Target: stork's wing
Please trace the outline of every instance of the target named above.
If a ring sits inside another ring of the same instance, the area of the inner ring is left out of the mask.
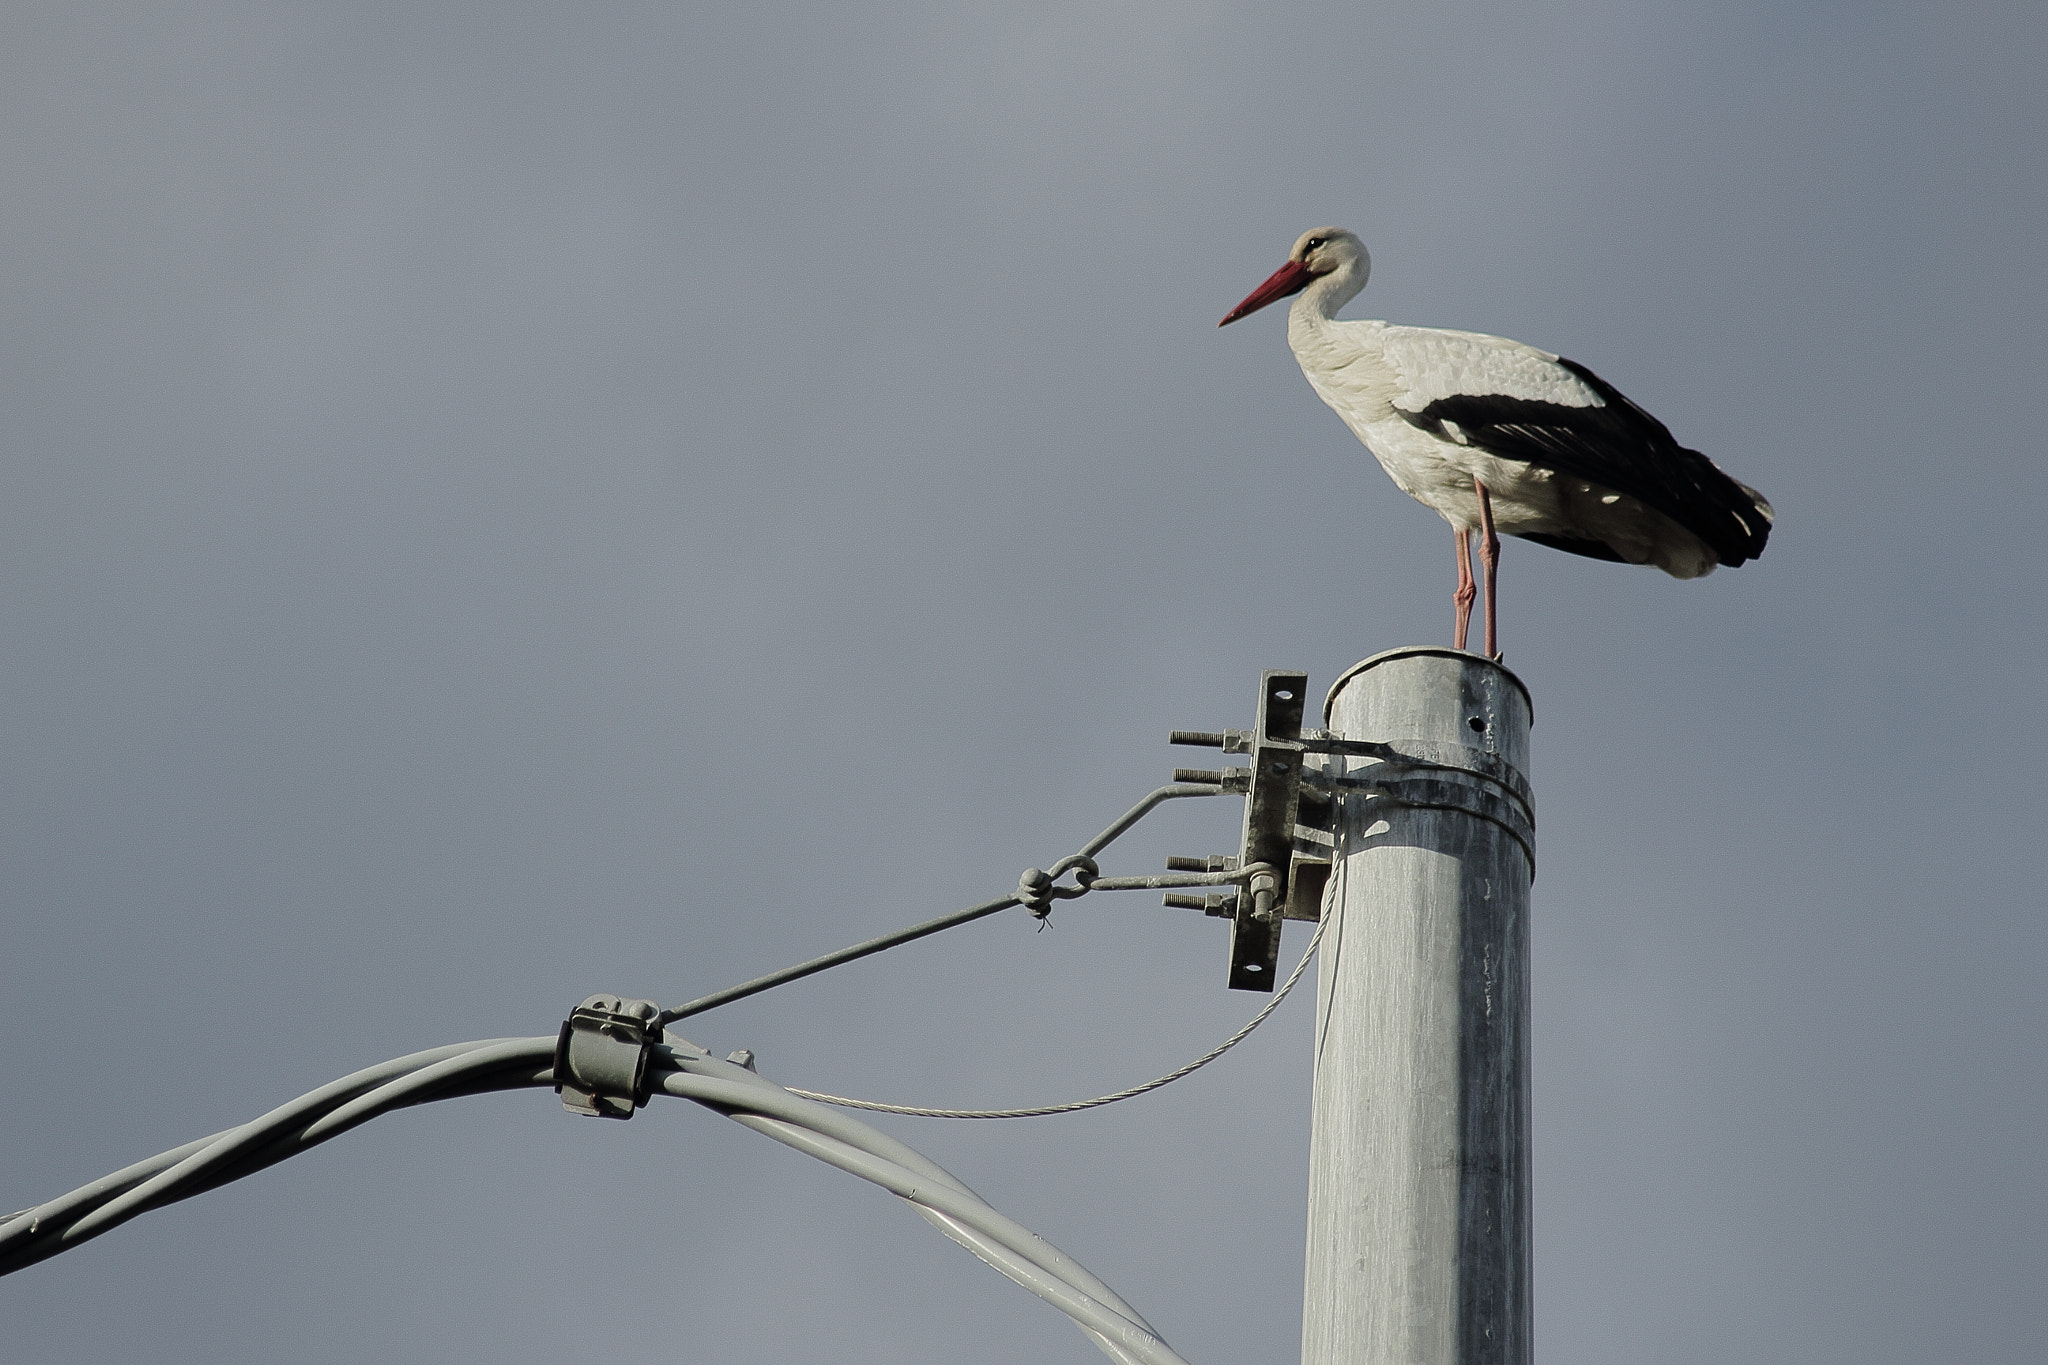
[[[1583,365],[1499,338],[1415,328],[1389,328],[1388,358],[1405,380],[1407,391],[1394,399],[1395,410],[1411,424],[1434,435],[1622,493],[1671,518],[1710,546],[1722,565],[1733,567],[1760,555],[1770,533],[1771,509],[1760,495],[1726,475],[1704,455],[1679,445],[1665,426]]]
[[[1567,408],[1597,408],[1605,401],[1600,394],[1551,353],[1501,337],[1464,331],[1387,324],[1377,337],[1386,362],[1399,378],[1400,389],[1393,402],[1406,412],[1419,412],[1439,400],[1484,395],[1519,399]]]

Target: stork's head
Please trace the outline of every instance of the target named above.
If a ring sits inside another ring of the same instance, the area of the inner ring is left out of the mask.
[[[1287,262],[1218,324],[1227,325],[1281,299],[1301,292],[1326,276],[1331,282],[1323,292],[1333,296],[1328,305],[1331,312],[1363,288],[1370,270],[1370,257],[1360,238],[1346,229],[1322,226],[1302,234],[1290,252]]]

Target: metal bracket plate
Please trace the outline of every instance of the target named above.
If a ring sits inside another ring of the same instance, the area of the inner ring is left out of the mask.
[[[1231,938],[1228,984],[1231,989],[1271,992],[1277,987],[1276,973],[1281,925],[1289,903],[1294,851],[1294,833],[1306,747],[1301,740],[1307,675],[1301,672],[1269,670],[1262,675],[1256,725],[1249,735],[1249,789],[1246,800],[1240,866],[1265,863],[1277,871],[1253,878],[1238,903]]]

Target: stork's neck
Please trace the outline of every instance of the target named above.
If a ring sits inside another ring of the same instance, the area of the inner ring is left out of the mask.
[[[1289,311],[1288,342],[1306,377],[1319,394],[1356,427],[1358,420],[1372,421],[1393,415],[1389,404],[1395,392],[1394,376],[1387,364],[1383,342],[1386,323],[1370,321],[1340,321],[1333,316],[1363,289],[1370,267],[1362,255],[1315,279],[1295,300]]]
[[[1318,277],[1297,296],[1290,309],[1290,318],[1302,321],[1329,321],[1364,288],[1370,268],[1365,257],[1354,257],[1344,261],[1338,268]]]

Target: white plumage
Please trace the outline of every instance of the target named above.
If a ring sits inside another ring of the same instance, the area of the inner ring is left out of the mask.
[[[1459,550],[1456,643],[1462,649],[1474,590],[1469,560],[1470,533],[1481,531],[1487,594],[1487,653],[1497,651],[1493,604],[1499,531],[1594,558],[1656,566],[1678,578],[1692,578],[1757,557],[1768,537],[1773,512],[1761,495],[1730,478],[1703,455],[1678,445],[1664,426],[1588,369],[1538,348],[1484,334],[1334,318],[1366,284],[1371,259],[1356,235],[1338,228],[1321,228],[1302,234],[1285,265],[1223,320],[1226,325],[1283,297],[1298,294],[1289,314],[1288,341],[1309,383],[1369,449],[1401,489],[1439,512],[1453,527]]]

